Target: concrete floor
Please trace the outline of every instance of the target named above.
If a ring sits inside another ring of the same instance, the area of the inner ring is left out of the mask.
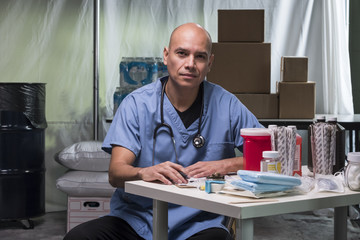
[[[267,240],[271,239],[282,240],[327,240],[333,239],[333,213],[332,209],[322,209],[315,212],[307,212],[295,214],[286,214],[269,217],[258,218],[254,220],[254,240]],[[48,213],[41,217],[33,219],[34,224],[34,228],[26,230],[22,228],[22,224],[18,222],[0,221],[0,240],[43,240],[58,240],[62,239],[66,231],[66,211]],[[356,223],[357,221],[350,220],[349,216],[348,223],[348,240],[360,240],[360,227]]]

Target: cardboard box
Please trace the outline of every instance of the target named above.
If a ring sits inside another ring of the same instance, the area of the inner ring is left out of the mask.
[[[236,97],[259,119],[277,119],[279,115],[278,108],[278,94],[235,94]]]
[[[279,118],[284,119],[313,119],[315,116],[315,82],[277,82],[277,91],[279,95]]]
[[[307,82],[308,80],[308,58],[306,57],[290,57],[286,56],[281,58],[281,81],[286,82]]]
[[[218,10],[218,42],[264,42],[264,10]]]
[[[213,43],[213,52],[215,56],[213,64],[207,77],[208,81],[218,84],[225,88],[227,90],[233,93],[261,93],[268,94],[270,93],[271,51],[271,43]]]
[[[72,197],[68,196],[67,222],[67,231],[69,231],[76,226],[80,224],[108,214],[110,211],[110,197]]]

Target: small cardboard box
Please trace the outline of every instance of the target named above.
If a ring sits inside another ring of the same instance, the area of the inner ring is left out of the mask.
[[[278,108],[278,94],[235,94],[236,97],[259,119],[277,119],[279,115]]]
[[[277,91],[279,95],[279,118],[284,119],[313,119],[315,116],[315,82],[277,82]]]
[[[227,90],[233,93],[261,93],[268,94],[270,93],[271,43],[213,43],[214,62],[207,77],[208,81],[218,84],[225,88]]]
[[[106,215],[110,212],[110,201],[111,197],[72,197],[68,196],[67,222],[67,231],[69,231],[76,226],[80,224],[97,218]]]
[[[218,10],[218,42],[264,42],[264,10]]]
[[[308,58],[306,57],[290,57],[286,56],[281,58],[281,81],[286,82],[307,82],[308,80]]]

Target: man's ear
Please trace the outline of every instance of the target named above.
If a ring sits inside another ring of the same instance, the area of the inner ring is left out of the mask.
[[[167,65],[167,59],[169,54],[169,50],[168,47],[164,47],[163,54],[164,64]]]
[[[209,59],[208,68],[208,72],[210,72],[212,64],[213,64],[214,58],[214,54],[211,54],[210,58]]]

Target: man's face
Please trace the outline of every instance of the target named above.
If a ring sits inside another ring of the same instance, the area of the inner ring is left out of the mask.
[[[205,31],[202,29],[195,27],[186,27],[177,30],[172,36],[169,47],[164,49],[164,62],[168,70],[170,78],[176,84],[183,87],[198,87],[209,71],[212,63],[213,57],[210,52],[209,39]]]

